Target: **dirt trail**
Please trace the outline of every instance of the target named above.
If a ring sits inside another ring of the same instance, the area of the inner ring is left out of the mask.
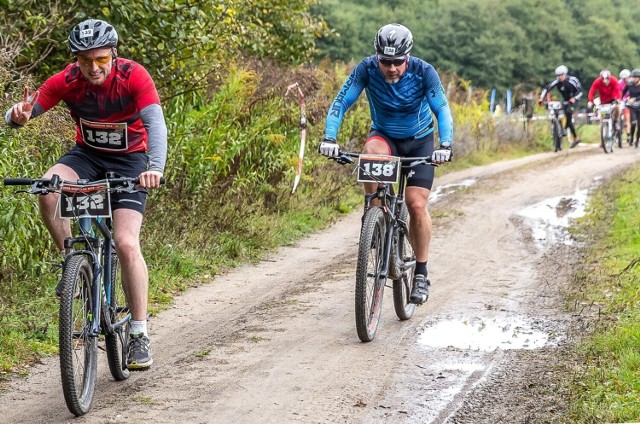
[[[111,378],[102,352],[94,407],[88,415],[75,420],[67,410],[60,388],[57,357],[33,368],[29,379],[16,379],[0,397],[0,423],[284,423],[524,422],[533,415],[520,383],[527,361],[540,352],[552,350],[563,343],[563,330],[569,318],[559,311],[558,292],[564,282],[563,265],[549,260],[548,249],[527,220],[519,215],[525,208],[555,196],[570,196],[636,161],[640,156],[628,148],[607,156],[594,146],[586,145],[560,154],[548,153],[467,170],[437,178],[437,187],[460,182],[473,185],[437,200],[431,208],[436,219],[431,251],[430,276],[433,282],[431,298],[408,322],[398,322],[393,309],[391,290],[387,290],[381,324],[375,341],[363,345],[355,333],[353,306],[353,285],[359,225],[359,214],[350,215],[329,228],[292,246],[280,249],[258,264],[240,267],[180,296],[171,309],[150,319],[155,364],[150,372],[134,373],[127,382],[115,383]],[[491,396],[483,392],[491,384],[503,387]]]

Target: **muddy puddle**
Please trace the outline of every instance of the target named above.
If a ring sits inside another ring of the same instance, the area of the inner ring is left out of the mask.
[[[434,203],[446,196],[450,195],[458,191],[474,185],[478,180],[474,178],[470,179],[466,179],[454,184],[449,184],[436,187],[431,193],[429,197],[429,203]]]
[[[517,316],[509,317],[476,317],[465,319],[455,319],[443,320],[425,328],[418,340],[419,345],[430,348],[453,348],[489,352],[499,349],[505,350],[512,349],[535,349],[543,347],[549,342],[549,336],[543,331],[536,328],[533,323],[525,318]]]
[[[532,237],[536,246],[540,248],[555,244],[562,244],[571,245],[574,241],[567,229],[571,224],[571,220],[580,217],[584,215],[590,189],[578,189],[573,195],[561,196],[550,198],[530,206],[517,213],[525,218],[532,231]]]

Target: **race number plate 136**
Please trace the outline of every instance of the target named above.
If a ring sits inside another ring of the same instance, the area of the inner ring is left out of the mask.
[[[111,217],[110,197],[109,186],[107,182],[101,184],[89,185],[65,184],[61,186],[61,194],[59,204],[59,213],[61,218],[98,217]]]
[[[362,155],[359,157],[358,176],[357,182],[370,182],[393,183],[398,183],[400,172],[400,158],[395,156],[385,155]]]

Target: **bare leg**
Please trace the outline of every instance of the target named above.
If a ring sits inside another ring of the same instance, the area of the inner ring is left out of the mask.
[[[414,251],[418,262],[427,262],[432,231],[432,221],[427,207],[427,203],[430,192],[428,189],[419,187],[407,187],[405,193],[405,197],[410,216],[410,233],[412,245]]]
[[[378,138],[374,138],[366,141],[362,154],[377,154],[386,155],[391,154],[390,149],[386,142]],[[377,183],[364,183],[364,190],[366,194],[374,193],[377,189]],[[377,199],[372,201],[372,205],[380,205],[380,201]]]
[[[63,249],[64,239],[71,236],[70,223],[68,219],[57,218],[57,206],[60,195],[56,193],[50,193],[43,196],[38,196],[39,207],[42,218],[57,247],[61,252]],[[75,181],[79,178],[76,172],[66,165],[61,164],[57,164],[50,168],[44,176],[44,178],[51,178],[55,173],[64,180]]]
[[[121,262],[123,286],[125,290],[132,315],[132,319],[136,321],[146,321],[148,295],[148,273],[147,266],[141,251],[140,242],[140,233],[143,217],[139,212],[128,209],[118,209],[113,212],[114,226],[114,237],[118,256]]]

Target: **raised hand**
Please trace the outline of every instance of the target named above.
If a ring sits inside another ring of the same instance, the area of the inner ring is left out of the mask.
[[[11,114],[11,121],[16,124],[21,125],[25,125],[30,118],[33,110],[33,108],[36,103],[39,96],[39,91],[34,91],[36,92],[30,94],[29,89],[25,87],[23,101],[15,104],[12,109]]]

